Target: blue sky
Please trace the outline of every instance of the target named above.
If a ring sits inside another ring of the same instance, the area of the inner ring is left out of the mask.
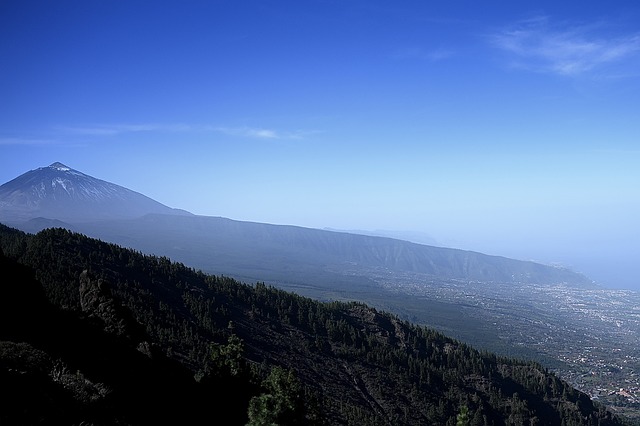
[[[0,4],[0,184],[32,169],[58,161],[87,174],[131,188],[170,206],[205,215],[318,228],[412,231],[428,234],[441,245],[570,266],[611,287],[640,288],[637,270],[640,244],[640,9],[636,2],[567,2],[281,1],[56,1],[6,0]]]

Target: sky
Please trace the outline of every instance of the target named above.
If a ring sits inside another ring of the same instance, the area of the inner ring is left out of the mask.
[[[167,205],[203,215],[267,223],[347,230],[413,232],[439,245],[570,267],[608,287],[640,289],[640,26],[640,5],[635,1],[451,1],[447,2],[359,0],[256,1],[5,0],[0,2],[0,183],[57,161],[92,176],[127,187]]]

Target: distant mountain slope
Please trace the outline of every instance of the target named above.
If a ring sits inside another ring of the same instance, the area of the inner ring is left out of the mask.
[[[197,216],[165,206],[139,193],[89,176],[58,163],[26,173],[0,187],[0,221],[30,232],[52,226],[60,226],[149,253],[164,255],[210,272],[221,273],[249,280],[263,280],[299,284],[321,281],[353,282],[371,280],[371,276],[388,273],[418,273],[440,279],[489,282],[558,283],[586,286],[592,284],[586,277],[565,269],[467,251],[422,245],[395,239],[289,226],[236,221],[227,218]]]
[[[566,269],[468,251],[422,245],[394,239],[290,226],[237,221],[219,217],[191,216],[148,215],[134,219],[96,224],[86,223],[77,227],[81,232],[151,253],[162,254],[207,271],[224,273],[252,279],[273,280],[313,280],[313,274],[337,273],[341,275],[354,274],[364,277],[373,273],[419,273],[443,280],[451,279],[484,282],[512,282],[545,284],[558,283],[586,286],[593,284],[585,276]]]
[[[179,424],[208,424],[224,417],[226,424],[341,425],[530,425],[623,425],[622,421],[536,363],[515,360],[481,352],[427,328],[417,326],[359,303],[322,303],[261,284],[251,286],[223,277],[203,274],[162,257],[147,256],[61,229],[51,229],[32,236],[0,225],[0,267],[11,278],[3,280],[0,291],[0,393],[7,404],[0,411],[0,423],[111,424],[142,425],[168,421]]]
[[[6,223],[14,223],[40,217],[70,222],[77,222],[131,218],[150,213],[179,214],[186,214],[186,212],[170,208],[148,197],[115,184],[94,178],[57,162],[48,166],[29,171],[0,186],[0,220]]]

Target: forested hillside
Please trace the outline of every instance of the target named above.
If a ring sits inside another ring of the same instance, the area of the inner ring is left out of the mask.
[[[169,421],[186,424],[210,424],[225,416],[233,424],[412,425],[620,425],[624,422],[535,363],[514,360],[479,351],[425,327],[420,327],[359,303],[322,303],[258,283],[250,286],[230,278],[205,274],[165,258],[146,255],[61,229],[49,229],[32,236],[0,225],[2,281],[0,296],[0,424],[115,424],[138,425]]]

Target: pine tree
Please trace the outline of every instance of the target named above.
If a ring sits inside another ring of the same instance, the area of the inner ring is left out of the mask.
[[[251,399],[249,406],[248,413],[249,421],[246,426],[296,425],[301,425],[305,424],[304,408],[300,384],[292,371],[288,371],[280,367],[274,367],[263,383],[266,392]]]
[[[468,426],[470,421],[468,408],[465,404],[460,407],[460,411],[458,414],[456,418],[456,426]]]

